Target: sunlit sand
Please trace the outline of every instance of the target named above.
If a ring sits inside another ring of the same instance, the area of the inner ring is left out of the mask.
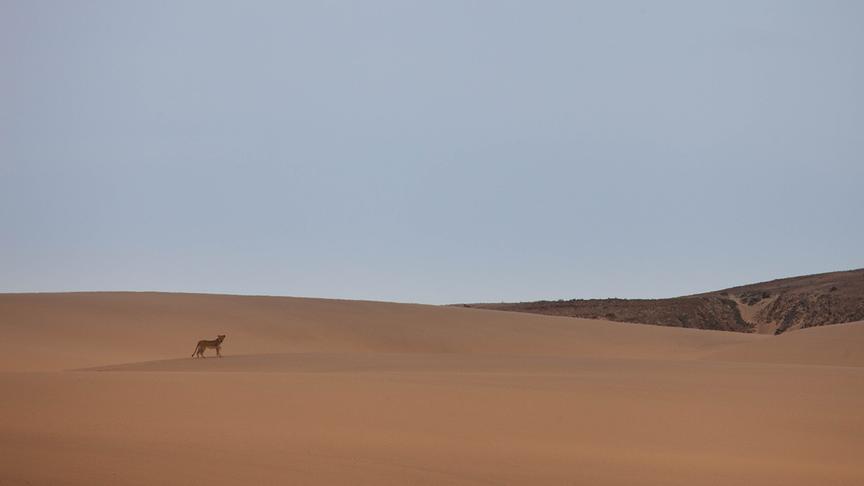
[[[0,295],[0,484],[178,484],[654,484],[658,485],[759,484],[860,484],[864,479],[860,458],[864,444],[864,322],[815,328],[773,337],[447,307],[336,300],[145,293]],[[197,340],[227,333],[222,358],[189,359]]]

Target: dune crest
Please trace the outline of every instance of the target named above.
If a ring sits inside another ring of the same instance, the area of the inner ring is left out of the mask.
[[[625,324],[598,320],[565,318],[441,306],[299,298],[191,294],[105,292],[101,293],[35,294],[0,294],[0,370],[53,370],[82,368],[108,364],[184,357],[191,354],[198,339],[213,339],[218,334],[228,334],[224,346],[226,355],[303,352],[450,353],[536,355],[558,355],[635,358],[689,358],[699,356],[712,346],[760,340],[763,336]]]

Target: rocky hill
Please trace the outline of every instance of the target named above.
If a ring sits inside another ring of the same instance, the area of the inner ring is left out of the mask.
[[[864,320],[864,269],[787,278],[736,287],[707,293],[664,299],[581,299],[510,303],[460,304],[467,307],[588,318],[598,318],[618,321],[692,328],[773,334],[801,328]]]

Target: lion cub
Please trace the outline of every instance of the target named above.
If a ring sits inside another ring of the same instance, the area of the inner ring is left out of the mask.
[[[221,358],[221,345],[226,336],[227,335],[218,335],[216,340],[202,340],[198,342],[196,346],[195,351],[192,356],[192,358],[198,357],[205,358],[204,353],[206,349],[211,348],[216,348],[217,357]]]

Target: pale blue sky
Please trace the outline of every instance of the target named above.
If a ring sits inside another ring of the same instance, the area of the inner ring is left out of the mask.
[[[630,2],[458,1],[161,2],[0,0],[0,291],[149,290],[274,294],[441,303],[584,297],[657,297],[687,294],[776,277],[864,267],[864,3],[851,1]]]

